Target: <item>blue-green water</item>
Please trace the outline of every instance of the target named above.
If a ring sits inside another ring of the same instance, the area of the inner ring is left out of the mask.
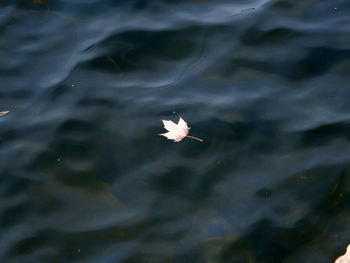
[[[97,263],[136,262],[209,263],[220,262],[249,263],[332,262],[343,253],[350,239],[350,2],[346,0],[241,0],[237,1],[181,0],[133,0],[123,1],[101,0],[2,0],[0,4],[0,111],[11,110],[0,118],[0,263],[63,263],[78,262]],[[189,123],[191,135],[204,139],[203,143],[187,138],[178,144],[157,135],[163,132],[162,118],[177,121],[180,116]]]

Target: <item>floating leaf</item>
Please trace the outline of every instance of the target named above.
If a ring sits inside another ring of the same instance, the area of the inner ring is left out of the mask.
[[[0,116],[4,115],[10,112],[8,111],[0,111]]]
[[[336,259],[335,263],[350,263],[350,243],[347,247],[346,253],[338,258]]]
[[[174,140],[174,142],[178,142],[182,140],[183,138],[187,137],[192,138],[198,140],[202,142],[204,140],[191,136],[187,135],[190,129],[185,121],[180,117],[178,124],[177,124],[170,120],[162,120],[165,129],[169,131],[168,132],[163,134],[159,134],[160,136],[164,136],[171,140]]]

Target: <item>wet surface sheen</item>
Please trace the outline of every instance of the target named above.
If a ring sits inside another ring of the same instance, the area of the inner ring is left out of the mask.
[[[74,262],[100,263],[155,262],[215,262],[260,263],[332,262],[343,253],[350,240],[349,210],[350,178],[350,20],[350,3],[344,0],[295,1],[283,0],[216,1],[202,0],[133,0],[129,1],[5,0],[0,3],[0,111],[11,110],[0,119],[0,262],[12,263],[35,262],[67,263]],[[157,135],[163,131],[161,119],[178,120],[181,115],[191,126],[191,135],[205,139],[202,143],[187,138],[177,144]]]

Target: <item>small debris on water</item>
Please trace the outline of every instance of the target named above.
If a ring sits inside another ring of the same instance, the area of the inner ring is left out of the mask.
[[[0,111],[0,116],[4,115],[10,112],[8,111]]]

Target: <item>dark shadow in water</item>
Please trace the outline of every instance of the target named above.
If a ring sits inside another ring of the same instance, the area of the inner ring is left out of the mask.
[[[335,65],[342,61],[349,59],[350,55],[350,51],[346,50],[331,49],[324,47],[311,48],[307,53],[307,56],[302,59],[303,60],[298,61],[293,65],[291,65],[291,69],[290,73],[288,73],[287,77],[292,80],[299,80],[319,76],[326,73],[331,69],[335,67]]]
[[[330,185],[330,191],[318,202],[312,206],[312,210],[292,228],[278,227],[273,221],[266,219],[262,220],[253,226],[248,234],[242,238],[234,242],[225,248],[221,255],[221,262],[267,262],[273,263],[282,262],[289,257],[293,257],[293,253],[295,253],[307,246],[318,242],[322,243],[327,236],[324,232],[327,231],[329,222],[348,206],[349,196],[345,194],[349,191],[345,186],[345,182],[349,180],[349,171],[343,170],[338,176],[335,186]],[[326,259],[322,262],[331,262],[331,259]],[[313,186],[309,184],[309,188]],[[303,191],[307,191],[308,189],[304,189]],[[254,260],[249,261],[249,258]]]
[[[306,56],[296,61],[294,57],[287,61],[282,61],[275,59],[272,61],[262,60],[258,60],[242,57],[233,58],[231,61],[225,76],[231,75],[239,69],[242,68],[246,68],[256,70],[259,72],[267,73],[271,73],[283,76],[283,77],[292,81],[298,81],[319,76],[326,73],[337,64],[344,61],[350,57],[350,51],[325,48],[324,47],[320,48],[311,48],[306,52]],[[275,38],[278,39],[278,36],[274,35],[273,36],[266,36],[268,42]]]
[[[90,51],[94,49],[101,49],[105,50],[104,54],[100,55],[89,61],[82,64],[81,66],[90,69],[106,71],[118,71],[121,73],[139,70],[155,70],[159,67],[155,64],[159,61],[173,61],[185,59],[191,56],[197,49],[196,36],[200,36],[202,32],[202,27],[191,27],[185,29],[170,31],[131,31],[119,33],[112,36],[95,46],[90,48]],[[171,45],[168,43],[177,43]]]
[[[272,30],[266,31],[262,31],[258,29],[253,27],[253,28],[248,29],[244,34],[241,40],[242,44],[250,46],[265,45],[263,44],[270,45],[276,44],[287,39],[295,34],[295,31],[292,30],[287,28],[277,28]]]
[[[328,145],[334,140],[338,140],[343,137],[346,141],[350,140],[350,122],[336,122],[338,123],[333,123],[322,125],[318,127],[313,128],[303,132],[300,143],[303,146],[311,147]]]
[[[69,119],[61,124],[57,129],[55,135],[45,149],[38,153],[36,157],[28,165],[28,169],[36,170],[48,176],[51,176],[61,183],[68,186],[85,190],[94,193],[100,193],[108,190],[109,186],[107,183],[111,183],[115,179],[118,172],[118,167],[113,157],[112,151],[109,146],[106,139],[97,135],[100,128],[100,123],[91,121],[75,119]],[[105,153],[101,155],[101,151]]]

